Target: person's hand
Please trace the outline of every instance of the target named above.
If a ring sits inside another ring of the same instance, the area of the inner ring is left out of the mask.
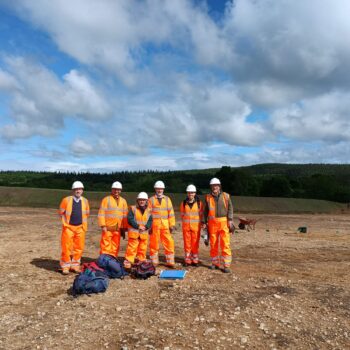
[[[207,228],[207,225],[203,223],[202,223],[201,227],[203,230]]]
[[[146,229],[145,225],[141,224],[139,226],[139,231],[143,232],[143,231],[147,230]]]
[[[170,233],[173,233],[175,230],[175,226],[171,226],[173,227],[170,227]]]
[[[228,220],[228,225],[227,223],[229,230],[233,225],[233,220]]]
[[[107,227],[106,226],[102,226],[102,230],[103,232],[107,232]]]

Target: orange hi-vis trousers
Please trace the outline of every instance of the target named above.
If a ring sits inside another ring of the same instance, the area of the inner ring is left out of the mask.
[[[108,254],[117,257],[119,253],[120,244],[120,240],[121,236],[119,231],[105,231],[107,232],[102,231],[102,234],[100,242],[100,254]]]
[[[83,227],[83,225],[75,226],[67,224],[62,227],[61,242],[61,255],[60,266],[63,268],[68,268],[72,266],[79,266],[80,264],[83,251],[85,243],[85,238],[86,232]]]
[[[127,260],[131,263],[134,263],[135,259],[135,256],[139,261],[143,261],[146,260],[147,247],[148,243],[148,233],[146,234],[140,234],[138,238],[130,237],[129,235],[128,239],[128,243],[125,258]]]
[[[183,227],[184,253],[185,251],[185,263],[189,264],[193,263],[197,263],[199,262],[198,251],[199,253],[200,233],[200,227],[198,230],[194,230],[190,228],[187,228]]]
[[[231,263],[232,259],[232,255],[230,245],[230,234],[229,229],[227,225],[227,217],[221,218],[215,218],[211,219],[208,223],[209,236],[210,246],[210,255],[212,260],[212,264],[216,266],[220,266],[220,259],[225,267],[229,267]],[[221,250],[221,259],[219,253],[219,243]]]
[[[150,236],[150,257],[152,261],[155,265],[159,264],[159,242],[162,243],[165,251],[166,261],[168,265],[175,265],[175,250],[174,241],[169,229],[165,227],[152,225],[152,232]]]

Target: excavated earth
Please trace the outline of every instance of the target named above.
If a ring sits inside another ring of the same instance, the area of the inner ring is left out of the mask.
[[[111,280],[107,293],[75,298],[70,294],[74,275],[64,276],[58,271],[60,225],[55,209],[6,208],[0,209],[0,263],[0,349],[229,349],[350,349],[350,214],[320,215],[260,215],[255,231],[237,231],[232,239],[234,260],[231,274],[208,270],[209,250],[201,241],[201,267],[190,267],[183,281],[163,281],[156,277],[143,281],[126,278],[122,280]],[[87,262],[97,258],[100,234],[93,212],[90,223],[83,260]],[[178,268],[182,269],[182,234],[178,225],[175,235]],[[299,226],[307,226],[309,233],[301,234],[296,231]],[[126,241],[122,241],[121,257],[124,253]],[[158,272],[166,267],[158,266]]]

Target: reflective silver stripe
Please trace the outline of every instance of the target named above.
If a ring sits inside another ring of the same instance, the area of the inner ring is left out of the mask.
[[[183,223],[198,223],[201,221],[198,219],[183,219],[183,221],[182,219]]]
[[[65,214],[70,216],[72,212],[70,211],[66,211]]]
[[[64,208],[60,208],[59,210],[62,214],[63,212],[64,214],[65,210]]]
[[[87,222],[87,218],[83,218],[82,220],[83,222]]]
[[[214,220],[215,218],[215,216],[208,216],[208,218],[206,219],[210,220]]]
[[[159,218],[162,219],[168,219],[168,216],[167,215],[153,214],[152,213],[152,218],[155,219]]]
[[[122,215],[114,214],[101,214],[97,215],[100,217],[111,218],[116,218],[123,219],[123,216]]]
[[[168,214],[169,219],[170,217],[174,217],[175,215],[173,213],[169,213],[171,214]]]
[[[139,230],[134,228],[128,228],[128,231],[131,232],[139,233]]]

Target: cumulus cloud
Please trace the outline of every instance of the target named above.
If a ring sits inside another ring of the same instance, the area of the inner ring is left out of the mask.
[[[225,19],[224,29],[227,41],[232,47],[238,59],[231,62],[230,69],[235,78],[245,83],[245,88],[249,91],[256,91],[258,98],[248,94],[252,101],[266,107],[283,106],[286,102],[292,102],[300,98],[321,93],[330,88],[342,86],[349,87],[350,79],[348,75],[344,75],[343,71],[348,71],[350,67],[350,49],[346,39],[350,34],[350,24],[346,15],[350,9],[350,3],[346,0],[332,1],[328,0],[322,1],[315,0],[305,1],[284,0],[280,1],[264,0],[235,0],[228,9]],[[283,94],[281,100],[271,99],[271,95],[275,93],[279,95],[281,90]]]
[[[350,92],[332,91],[332,92],[311,98],[301,100],[299,103],[291,105],[285,108],[278,109],[273,112],[271,120],[277,133],[284,135],[291,139],[298,140],[310,140],[308,141],[322,140],[334,143],[342,141],[350,141]]]
[[[49,136],[54,135],[64,127],[64,118],[68,116],[72,116],[80,118],[83,120],[104,120],[110,116],[111,108],[109,104],[87,77],[75,70],[72,70],[63,76],[61,80],[52,72],[44,66],[37,64],[20,57],[7,57],[5,61],[7,66],[8,72],[6,72],[7,90],[11,92],[10,115],[14,122],[6,125],[1,128],[1,133],[3,137],[10,140],[20,138],[27,138],[34,135]]]

